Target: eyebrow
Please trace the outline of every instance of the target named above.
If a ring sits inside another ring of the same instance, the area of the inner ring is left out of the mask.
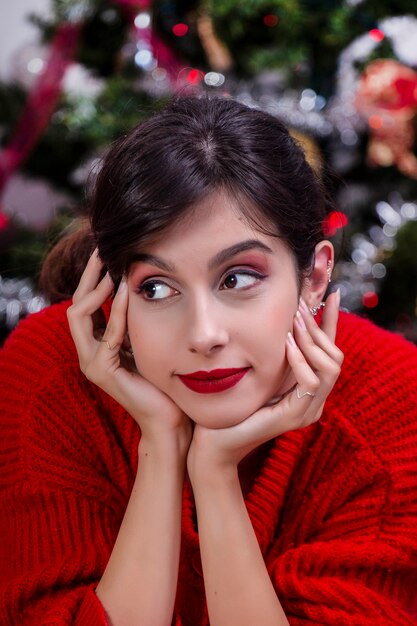
[[[233,245],[221,251],[213,257],[210,261],[208,266],[210,270],[220,265],[231,258],[242,252],[257,249],[270,254],[273,254],[273,250],[265,244],[258,240],[254,239],[250,239]]]
[[[272,255],[274,251],[261,241],[254,239],[250,239],[233,245],[217,253],[209,262],[208,266],[210,270],[220,265],[240,253],[243,252],[255,249]],[[151,264],[167,272],[175,272],[175,266],[156,255],[145,253],[137,253],[131,257],[131,262],[132,264],[141,262]]]
[[[155,266],[165,271],[170,272],[175,272],[175,267],[171,264],[165,261],[160,257],[151,254],[145,253],[137,253],[131,256],[130,265],[141,262],[150,264]]]

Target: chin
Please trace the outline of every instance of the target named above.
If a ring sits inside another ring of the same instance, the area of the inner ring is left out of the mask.
[[[235,406],[229,410],[223,406],[220,410],[216,410],[215,405],[211,411],[206,405],[203,410],[193,407],[187,411],[186,407],[181,407],[191,420],[202,427],[212,429],[220,429],[232,427],[243,422],[262,406],[262,405],[247,406],[238,408]]]
[[[205,419],[200,416],[196,416],[195,420],[192,416],[190,416],[193,422],[205,428],[216,430],[221,429],[232,427],[244,421],[250,416],[248,415],[238,417],[234,416],[232,418],[229,414],[222,417],[210,418]]]

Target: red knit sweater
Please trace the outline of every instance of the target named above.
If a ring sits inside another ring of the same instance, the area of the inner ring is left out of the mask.
[[[417,622],[417,349],[405,340],[351,314],[340,313],[337,342],[345,354],[342,373],[326,404],[321,421],[307,428],[285,434],[274,441],[261,470],[245,501],[273,583],[291,625],[407,626]],[[81,374],[67,324],[64,303],[49,308],[22,321],[0,353],[0,418],[1,424],[0,455],[1,502],[0,507],[0,621],[1,625],[104,626],[107,619],[94,591],[109,558],[129,498],[137,468],[139,430],[133,419],[115,402]],[[174,625],[201,626],[208,624],[191,488],[185,483],[181,557]]]

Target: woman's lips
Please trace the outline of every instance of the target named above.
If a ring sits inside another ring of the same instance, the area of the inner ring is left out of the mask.
[[[178,376],[182,383],[190,389],[198,393],[217,393],[228,389],[234,386],[240,381],[250,368],[245,368],[223,369],[218,369],[210,371],[200,371]]]

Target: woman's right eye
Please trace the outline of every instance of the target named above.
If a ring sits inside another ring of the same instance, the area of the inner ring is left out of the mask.
[[[144,296],[144,300],[160,300],[168,298],[178,294],[178,291],[161,281],[154,280],[143,283],[140,287],[138,293]]]

